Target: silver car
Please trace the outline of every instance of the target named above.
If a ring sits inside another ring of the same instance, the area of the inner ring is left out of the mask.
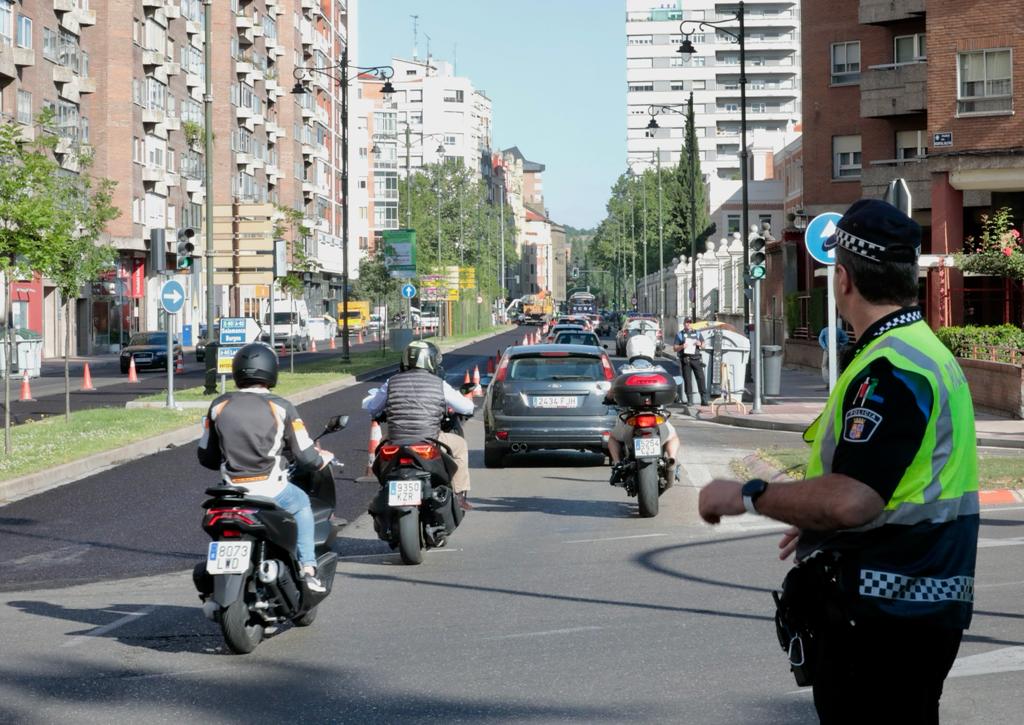
[[[568,449],[604,453],[608,436],[615,425],[617,409],[604,403],[615,373],[607,354],[600,348],[591,346],[546,344],[510,347],[503,357],[488,389],[483,408],[485,430],[484,461],[488,468],[502,467],[506,454],[543,449]]]

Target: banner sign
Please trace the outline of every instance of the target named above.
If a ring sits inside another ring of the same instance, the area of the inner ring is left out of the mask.
[[[382,234],[386,268],[392,278],[410,278],[416,275],[416,235],[415,230],[407,229],[397,229],[395,230],[383,230]]]

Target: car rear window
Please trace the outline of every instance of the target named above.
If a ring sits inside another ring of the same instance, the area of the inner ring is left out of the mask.
[[[571,355],[552,357],[550,352],[547,356],[534,356],[514,358],[509,365],[507,379],[515,381],[594,380],[603,379],[602,361],[597,357]]]
[[[563,332],[558,334],[555,340],[555,344],[597,345],[598,343],[596,336],[589,334]]]

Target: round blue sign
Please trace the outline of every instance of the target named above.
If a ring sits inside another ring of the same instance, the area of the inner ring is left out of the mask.
[[[160,298],[162,306],[168,313],[173,314],[177,313],[183,308],[185,300],[185,292],[183,286],[178,282],[174,280],[169,280],[162,285],[160,293]]]
[[[825,251],[823,247],[825,241],[835,233],[837,224],[843,216],[839,213],[833,212],[826,212],[814,217],[808,224],[804,234],[806,248],[811,257],[822,264],[831,266],[835,264],[835,248]]]
[[[415,286],[411,284],[404,284],[401,289],[401,294],[403,298],[407,299],[411,299],[415,297],[417,291]]]

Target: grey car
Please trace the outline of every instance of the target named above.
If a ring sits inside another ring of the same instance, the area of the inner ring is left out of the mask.
[[[604,453],[607,439],[616,421],[617,410],[604,402],[615,374],[608,356],[602,349],[591,346],[546,344],[510,347],[503,357],[488,389],[483,408],[485,430],[484,461],[487,468],[501,467],[507,454],[543,449],[568,449]]]

